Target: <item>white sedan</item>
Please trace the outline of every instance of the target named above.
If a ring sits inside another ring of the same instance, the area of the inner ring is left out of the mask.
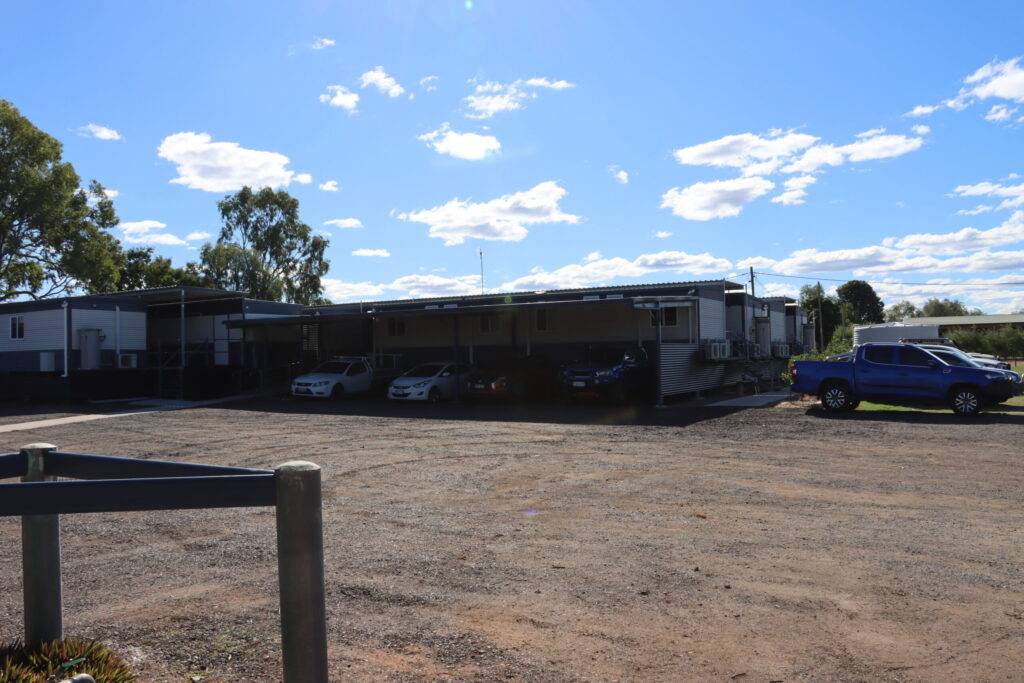
[[[419,365],[392,381],[388,390],[388,398],[392,400],[409,401],[426,401],[435,402],[455,397],[457,382],[466,380],[471,371],[469,366],[459,364],[439,362]]]
[[[322,363],[311,372],[295,378],[291,385],[291,395],[300,397],[338,398],[344,395],[366,393],[370,391],[373,379],[373,369],[364,358],[341,357]]]

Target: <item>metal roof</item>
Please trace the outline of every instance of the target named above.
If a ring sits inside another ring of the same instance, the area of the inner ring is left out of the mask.
[[[741,288],[739,284],[726,280],[713,280],[681,281],[675,282],[619,285],[582,288],[498,292],[470,295],[368,301],[334,304],[326,306],[314,307],[321,311],[334,308],[389,306],[405,305],[454,303],[459,304],[490,300],[502,301],[510,297],[515,301],[524,302],[530,300],[536,300],[552,297],[562,298],[573,295],[598,295],[604,293],[614,294],[632,290],[642,291],[672,289],[706,285],[722,285],[726,288]]]
[[[904,318],[903,323],[909,325],[964,326],[969,325],[991,325],[1024,324],[1024,314],[978,315],[950,316]]]

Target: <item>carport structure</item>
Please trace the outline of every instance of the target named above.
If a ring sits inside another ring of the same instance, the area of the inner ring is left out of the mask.
[[[656,390],[659,397],[716,388],[739,377],[739,359],[718,358],[708,363],[704,349],[708,344],[726,342],[725,291],[739,286],[722,280],[643,285],[345,304],[308,308],[302,315],[286,318],[227,321],[227,327],[244,329],[248,338],[277,334],[300,340],[294,359],[306,367],[336,355],[369,355],[377,368],[406,368],[421,362],[440,361],[475,364],[490,364],[542,354],[555,365],[585,359],[592,349],[644,347],[657,372]]]

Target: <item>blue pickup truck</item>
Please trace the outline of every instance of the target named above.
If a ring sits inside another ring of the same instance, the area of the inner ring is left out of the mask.
[[[890,343],[872,343],[859,346],[848,359],[835,361],[796,361],[791,365],[792,391],[818,396],[827,411],[854,410],[862,399],[898,405],[948,405],[957,414],[967,416],[977,414],[982,408],[1005,400],[1014,393],[1013,383],[1005,372],[947,364],[930,352],[914,344]]]

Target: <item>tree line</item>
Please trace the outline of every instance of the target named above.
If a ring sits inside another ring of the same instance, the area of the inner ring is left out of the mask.
[[[62,143],[33,125],[9,102],[0,99],[0,302],[22,298],[38,299],[80,292],[95,293],[173,286],[197,285],[246,292],[254,298],[308,304],[325,303],[321,281],[330,266],[325,254],[329,242],[299,219],[299,201],[283,190],[243,188],[216,203],[222,226],[215,242],[204,244],[196,261],[177,268],[168,258],[154,255],[152,248],[125,248],[109,231],[120,223],[113,204],[98,181],[93,180],[84,188],[72,165],[62,159]]]

